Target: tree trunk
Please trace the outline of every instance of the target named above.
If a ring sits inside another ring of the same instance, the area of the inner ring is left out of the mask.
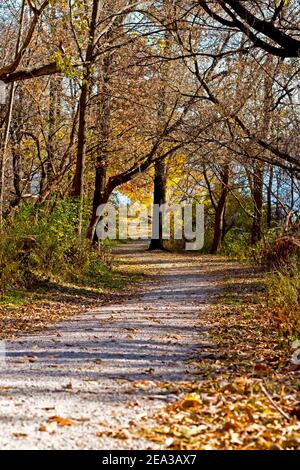
[[[272,166],[270,167],[269,180],[267,194],[267,227],[270,229],[272,226],[272,201],[273,181],[273,168]]]
[[[9,135],[12,117],[16,85],[13,82],[10,86],[8,101],[8,110],[6,119],[3,139],[3,143],[1,147],[2,158],[1,160],[0,193],[0,229],[3,225],[4,197],[5,193],[5,175],[6,167],[7,149],[9,141]],[[15,58],[18,56],[20,45],[23,27],[25,7],[25,3],[24,0],[22,2],[20,18],[18,35],[15,52]]]
[[[83,194],[84,180],[84,173],[86,153],[86,112],[89,93],[89,85],[87,81],[82,84],[79,106],[78,140],[77,146],[76,167],[74,175],[71,194],[73,197],[77,197],[81,198]]]
[[[97,207],[93,211],[89,226],[87,232],[86,237],[89,241],[93,242],[94,241],[98,241],[98,239],[95,235],[95,233],[96,229],[101,217],[102,216],[97,213],[97,209],[100,205],[107,204],[109,199],[111,195],[112,190],[108,190],[107,186],[103,193],[98,193],[101,195],[98,201]]]
[[[15,197],[11,204],[11,207],[17,207],[19,204],[21,200],[22,195],[21,186],[21,179],[20,172],[21,162],[21,158],[18,144],[17,144],[13,146],[12,151],[12,156],[13,178],[13,184],[15,193]]]
[[[154,191],[153,196],[153,207],[152,230],[152,238],[150,243],[149,250],[164,250],[163,241],[163,219],[161,210],[159,210],[158,227],[153,222],[156,217],[157,219],[158,212],[158,208],[162,208],[162,205],[166,203],[166,167],[165,162],[161,161],[157,161],[155,164]]]
[[[251,239],[252,244],[255,244],[262,239],[262,225],[263,221],[262,217],[263,205],[263,194],[264,172],[264,165],[258,161],[254,166],[253,194],[254,206],[254,215]],[[271,119],[270,112],[269,110],[274,106],[273,87],[273,82],[271,73],[273,64],[273,59],[267,55],[265,62],[265,68],[269,73],[264,74],[264,93],[263,110],[261,134],[263,139],[268,139]],[[267,225],[270,229],[272,221],[272,196],[273,174],[273,168],[271,168],[269,182],[267,190]]]
[[[96,160],[95,183],[93,200],[92,215],[88,229],[87,238],[91,241],[97,242],[97,238],[95,232],[96,227],[94,221],[98,219],[96,215],[98,207],[102,204],[106,188],[107,170],[108,145],[110,134],[111,101],[109,86],[110,76],[110,70],[112,62],[112,55],[110,54],[104,57],[102,64],[102,84],[100,92],[101,96],[99,104],[99,134],[100,144],[98,147],[98,156]]]
[[[152,226],[152,235],[149,250],[164,250],[163,235],[163,218],[162,207],[167,201],[166,187],[167,179],[167,169],[165,161],[161,160],[156,160],[155,165],[153,201]],[[161,80],[160,89],[158,95],[158,129],[160,132],[161,122],[165,121],[167,111],[166,84],[169,78],[171,70],[170,69],[170,63],[167,61],[164,65],[164,62],[161,67]],[[162,48],[162,53],[166,56],[170,55],[171,39],[171,33],[167,30],[164,37],[164,42]],[[170,3],[164,0],[163,4],[168,18],[171,17]],[[158,228],[156,223],[154,222],[158,222]]]
[[[49,103],[48,126],[47,158],[45,159],[44,167],[47,184],[51,184],[51,183],[55,177],[55,137],[56,132],[60,123],[61,107],[61,102],[62,84],[61,79],[57,79],[54,77],[50,77],[49,82]]]
[[[22,155],[21,144],[22,138],[24,134],[24,100],[23,91],[21,87],[18,91],[17,99],[15,103],[14,120],[11,126],[10,134],[11,142],[12,169],[13,173],[12,176],[14,191],[14,197],[10,204],[10,209],[18,207],[20,203],[22,198],[23,186],[24,178],[22,178]]]
[[[290,211],[293,212],[295,203],[295,181],[294,176],[291,172],[290,178],[291,184],[291,198],[290,207]]]
[[[221,245],[224,223],[224,219],[226,203],[228,193],[229,173],[229,167],[227,164],[221,174],[221,182],[222,188],[220,197],[216,206],[213,241],[211,249],[211,254],[215,254],[219,249]]]
[[[262,220],[263,198],[263,165],[259,162],[254,165],[253,186],[253,192],[254,212],[252,228],[251,235],[251,241],[252,245],[253,245],[260,241],[262,237]]]
[[[86,52],[84,74],[81,87],[81,91],[79,105],[78,143],[77,146],[76,167],[72,185],[71,196],[79,198],[80,202],[79,215],[79,235],[81,235],[82,229],[82,216],[83,206],[84,184],[85,163],[86,157],[86,127],[87,129],[86,118],[87,110],[91,84],[92,66],[94,55],[94,44],[97,27],[100,5],[102,2],[99,0],[93,0],[92,14],[89,29],[89,40]]]
[[[43,172],[45,173],[42,187],[49,186],[55,178],[55,164],[56,148],[55,144],[56,138],[56,132],[61,120],[61,106],[62,84],[62,79],[54,76],[49,76],[49,97],[48,122],[47,156],[45,157]],[[50,6],[49,13],[51,20],[51,36],[55,42],[55,25],[59,15],[57,6],[55,4]]]

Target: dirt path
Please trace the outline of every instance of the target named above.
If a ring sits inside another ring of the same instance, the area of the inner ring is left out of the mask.
[[[135,425],[147,419],[157,410],[176,398],[172,389],[161,385],[167,383],[172,384],[194,378],[194,371],[189,362],[199,351],[213,351],[214,345],[209,342],[207,329],[199,322],[203,309],[207,309],[222,278],[224,266],[218,259],[210,260],[192,255],[170,255],[166,253],[149,253],[140,245],[123,246],[118,255],[122,268],[135,270],[140,265],[152,277],[142,286],[143,292],[124,302],[101,307],[54,326],[46,332],[30,336],[23,336],[7,342],[7,362],[0,375],[0,449],[137,449],[156,448],[154,444],[134,436]]]

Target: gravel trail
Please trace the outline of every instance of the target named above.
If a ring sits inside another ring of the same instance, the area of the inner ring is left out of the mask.
[[[122,269],[139,269],[140,265],[149,277],[134,296],[90,311],[53,326],[39,334],[21,336],[6,343],[7,353],[6,367],[0,368],[0,449],[143,449],[159,447],[134,435],[135,424],[140,421],[151,420],[152,413],[177,397],[160,383],[171,383],[195,379],[191,361],[200,350],[211,347],[207,330],[200,321],[202,309],[207,308],[215,294],[223,267],[215,261],[189,254],[174,255],[157,252],[147,252],[143,246],[138,244],[121,247],[117,254]]]

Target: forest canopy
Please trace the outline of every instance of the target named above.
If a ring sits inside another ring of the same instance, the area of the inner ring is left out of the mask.
[[[3,448],[142,449],[183,450],[177,457],[196,457],[193,450],[282,450],[299,449],[300,304],[300,0],[0,0],[0,409],[1,421],[0,444]],[[165,463],[182,463],[166,453],[155,455]]]
[[[108,200],[115,191],[122,191],[132,198],[138,186],[147,187],[150,194],[155,174],[167,188],[168,197],[179,200],[194,197],[207,202],[208,209],[221,224],[212,247],[215,252],[230,229],[236,218],[246,218],[252,227],[252,242],[260,240],[264,229],[280,223],[298,211],[299,137],[299,1],[259,0],[248,2],[226,0],[172,1],[105,1],[55,0],[14,2],[6,0],[1,5],[0,81],[1,87],[1,166],[0,217],[2,222],[25,201],[34,199],[37,206],[54,199],[78,199],[80,207],[79,230],[92,240],[98,220],[97,207]],[[224,212],[227,199],[231,201],[228,205],[228,221]]]

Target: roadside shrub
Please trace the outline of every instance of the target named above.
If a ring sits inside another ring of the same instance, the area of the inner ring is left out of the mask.
[[[268,233],[254,251],[254,259],[262,268],[268,272],[267,281],[267,301],[268,305],[271,309],[273,317],[282,333],[289,336],[300,335],[300,241],[296,234],[290,234],[286,235],[278,234],[278,230],[273,230]]]
[[[221,249],[221,253],[227,256],[232,256],[240,259],[244,259],[249,258],[250,253],[249,252],[249,235],[247,232],[246,234],[239,229],[234,229],[227,233],[225,238]]]
[[[256,252],[257,262],[264,268],[269,269],[267,270],[273,269],[281,271],[288,271],[295,268],[295,267],[300,268],[300,238],[291,235],[281,236],[272,235],[268,237],[258,248]]]
[[[289,270],[288,272],[278,271],[270,275],[267,282],[268,302],[269,307],[271,307],[276,322],[279,329],[285,334],[289,336],[300,335],[300,272],[296,270],[292,272]]]
[[[69,281],[82,279],[89,270],[89,266],[97,264],[111,267],[111,257],[107,250],[92,249],[87,241],[80,239],[77,234],[78,218],[78,209],[76,203],[68,202],[60,202],[54,209],[48,206],[38,208],[32,205],[26,205],[18,212],[6,227],[1,235],[0,242],[0,291],[3,295],[5,290],[17,287],[28,288],[39,282],[46,282],[52,280],[60,280]]]

